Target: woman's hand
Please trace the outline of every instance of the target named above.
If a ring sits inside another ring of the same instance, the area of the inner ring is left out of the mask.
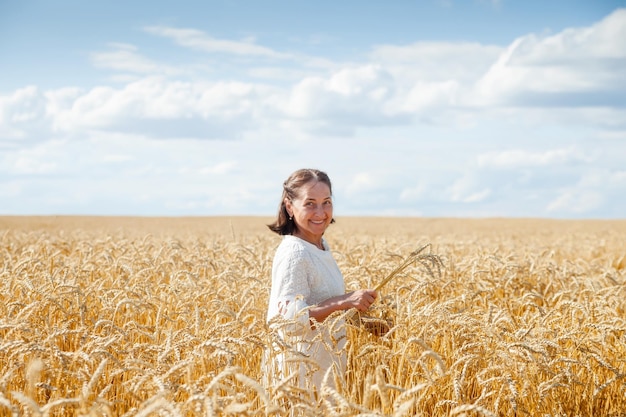
[[[360,312],[364,312],[368,310],[370,306],[374,303],[378,295],[376,291],[369,289],[361,289],[346,294],[345,307],[344,309],[355,308]]]
[[[322,322],[331,314],[336,311],[354,308],[361,312],[366,312],[374,302],[378,295],[376,291],[369,289],[362,289],[331,298],[309,308],[309,314],[310,318],[314,318],[317,322]]]

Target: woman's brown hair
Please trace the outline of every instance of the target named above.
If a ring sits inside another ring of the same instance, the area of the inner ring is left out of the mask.
[[[292,218],[290,218],[285,205],[285,199],[292,200],[298,198],[300,192],[300,188],[311,181],[321,182],[326,184],[329,188],[332,197],[332,187],[330,179],[325,172],[315,169],[300,169],[291,174],[283,184],[283,190],[276,219],[273,223],[267,225],[272,231],[280,235],[289,235],[293,234],[297,227]],[[331,223],[336,222],[332,218]]]

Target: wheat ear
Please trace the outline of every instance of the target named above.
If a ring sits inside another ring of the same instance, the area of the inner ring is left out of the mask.
[[[425,266],[431,276],[434,277],[432,266],[436,267],[439,276],[441,273],[441,268],[443,264],[439,256],[431,253],[422,253],[426,248],[430,248],[431,244],[429,243],[412,252],[405,258],[403,262],[388,274],[373,290],[378,291],[410,265],[415,262],[419,262],[424,266]]]

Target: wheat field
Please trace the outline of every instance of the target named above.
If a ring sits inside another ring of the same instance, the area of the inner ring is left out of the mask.
[[[349,289],[374,287],[412,251],[426,244],[443,262],[440,272],[415,263],[384,286],[370,316],[391,323],[391,330],[383,337],[372,335],[356,322],[348,328],[348,370],[346,376],[313,398],[288,378],[269,386],[263,382],[262,354],[278,342],[276,332],[265,323],[273,253],[281,238],[264,227],[272,219],[259,217],[168,218],[30,217],[0,217],[0,416],[285,416],[626,416],[626,222],[504,219],[339,218],[326,234]]]

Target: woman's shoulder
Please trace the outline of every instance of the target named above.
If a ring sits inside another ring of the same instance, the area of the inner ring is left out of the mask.
[[[302,240],[290,235],[286,235],[281,242],[276,251],[274,257],[274,265],[293,265],[304,264],[308,265],[313,261],[309,249]]]
[[[281,242],[278,247],[278,251],[285,252],[297,252],[299,253],[307,251],[308,247],[306,242],[294,236],[290,235],[284,235]]]
[[[311,260],[311,261],[330,252],[326,249],[325,251],[320,250],[314,245],[300,238],[290,235],[285,235],[277,249],[276,256],[282,258],[288,257],[289,258],[305,258]],[[325,241],[324,243],[326,247]]]

